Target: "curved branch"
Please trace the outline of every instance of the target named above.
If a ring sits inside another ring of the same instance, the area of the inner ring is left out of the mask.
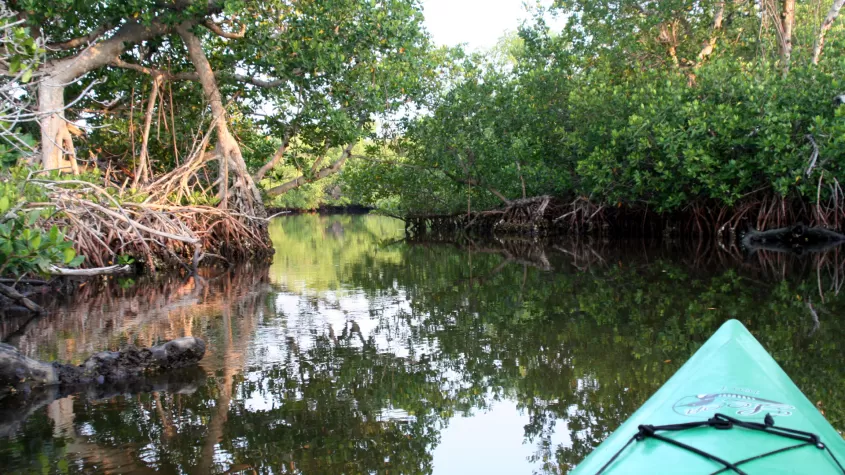
[[[311,179],[301,176],[279,186],[272,188],[267,191],[268,195],[273,196],[279,196],[306,184],[320,180],[336,173],[340,171],[346,161],[350,156],[355,143],[350,143],[343,151],[339,159],[322,169]]]
[[[257,182],[261,180],[264,176],[280,162],[289,147],[290,139],[295,132],[295,129],[286,132],[283,142],[274,155],[271,160],[264,164],[253,176],[253,180]]]
[[[229,39],[240,39],[244,38],[246,30],[246,25],[241,25],[240,30],[236,33],[232,33],[224,31],[222,27],[210,19],[206,19],[203,23],[203,27],[204,26],[211,31],[219,36]]]
[[[154,76],[159,76],[168,81],[199,81],[200,77],[198,73],[194,72],[183,72],[173,73],[168,71],[147,67],[133,63],[130,63],[119,58],[115,58],[109,63],[113,66],[138,72],[144,74]],[[244,75],[218,71],[214,74],[216,79],[223,80],[232,80],[253,85],[259,87],[267,88],[278,87],[285,82],[279,79],[267,80]]]
[[[131,21],[120,26],[112,36],[98,43],[96,47],[86,49],[78,54],[55,61],[47,69],[48,76],[42,81],[42,85],[46,83],[50,87],[63,87],[86,73],[108,64],[121,55],[126,50],[128,45],[136,44],[169,33],[173,26],[155,20],[147,26],[135,21]]]
[[[106,23],[97,28],[87,35],[85,36],[72,39],[62,42],[47,43],[46,46],[48,49],[65,51],[74,49],[91,43],[108,31],[112,29],[114,25],[110,23]]]
[[[247,83],[256,86],[266,88],[278,87],[286,81],[279,79],[267,80],[251,77],[245,75],[235,74],[221,73],[220,77],[223,79],[229,78],[239,82]]]
[[[840,11],[845,4],[845,0],[835,0],[831,6],[822,24],[819,32],[814,44],[812,64],[816,65],[818,64],[824,47],[826,33],[830,30]]]
[[[43,312],[43,309],[38,305],[33,302],[24,295],[20,293],[13,288],[0,283],[0,295],[3,295],[15,301],[19,302],[26,308],[32,312],[39,313]]]

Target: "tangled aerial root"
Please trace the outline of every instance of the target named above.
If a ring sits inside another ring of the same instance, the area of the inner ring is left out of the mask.
[[[104,188],[84,181],[31,179],[30,183],[44,188],[50,201],[45,203],[30,203],[28,207],[50,207],[57,211],[45,222],[45,226],[57,225],[65,229],[78,254],[86,256],[85,266],[103,267],[115,263],[122,254],[143,258],[151,272],[162,265],[196,266],[206,256],[241,259],[270,250],[265,237],[266,219],[254,218],[216,207],[195,205],[183,206],[154,202],[132,202],[121,196],[114,197]]]
[[[238,185],[245,180],[233,175],[234,187],[220,179],[212,183],[208,177],[216,174],[207,169],[220,158],[206,156],[209,134],[194,143],[194,150],[180,166],[131,192],[124,189],[107,188],[82,180],[50,180],[29,176],[26,185],[42,188],[48,198],[45,203],[28,203],[26,207],[56,210],[43,224],[47,227],[57,225],[64,229],[79,255],[87,256],[83,267],[103,267],[117,262],[120,256],[133,256],[143,261],[152,273],[159,267],[181,267],[194,270],[205,257],[213,257],[223,261],[247,259],[254,256],[268,256],[272,253],[263,206],[255,191]],[[197,195],[211,200],[220,195],[228,197],[217,206],[190,204]],[[108,183],[110,174],[105,176]]]
[[[827,195],[821,193],[823,182],[819,181],[819,191],[815,204],[802,197],[782,197],[763,193],[745,198],[740,202],[730,206],[714,202],[696,201],[681,209],[668,212],[657,211],[647,204],[597,203],[585,197],[579,197],[571,201],[545,196],[515,200],[498,209],[448,214],[413,214],[402,218],[410,235],[465,233],[480,236],[516,236],[533,237],[563,235],[591,235],[616,238],[673,236],[687,238],[712,238],[722,242],[738,243],[745,231],[782,228],[802,223],[808,227],[842,231],[845,224],[845,196],[837,179],[832,178]]]

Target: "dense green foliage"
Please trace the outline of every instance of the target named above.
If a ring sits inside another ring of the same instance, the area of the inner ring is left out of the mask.
[[[55,224],[43,230],[39,223],[42,219],[48,217],[53,211],[42,204],[47,201],[44,190],[33,186],[27,186],[30,170],[23,167],[18,167],[8,170],[0,170],[0,275],[22,276],[29,273],[40,274],[47,274],[52,266],[77,267],[83,262],[84,256],[77,256],[72,243],[66,239],[62,231]]]
[[[446,79],[445,91],[430,105],[431,113],[411,122],[403,139],[395,148],[402,160],[372,165],[368,173],[383,179],[351,182],[364,200],[386,200],[388,207],[417,212],[466,210],[468,193],[477,210],[502,203],[496,191],[508,199],[547,193],[571,200],[583,196],[598,204],[639,206],[662,211],[680,210],[692,203],[735,206],[744,200],[772,196],[825,201],[834,195],[834,179],[845,174],[845,109],[833,101],[845,88],[840,73],[845,63],[841,45],[845,39],[841,24],[833,23],[819,65],[811,62],[819,21],[833,2],[798,2],[789,63],[779,55],[779,36],[773,23],[781,10],[761,12],[757,2],[690,1],[560,1],[521,29],[518,38],[508,37],[489,57],[453,58],[455,74]],[[553,13],[567,19],[563,31],[550,31],[543,20]],[[780,9],[783,2],[773,2],[770,7]]]
[[[228,252],[269,250],[269,240],[261,223],[264,205],[310,209],[324,203],[342,204],[348,201],[337,184],[337,174],[351,158],[341,152],[396,130],[377,126],[414,110],[432,93],[443,52],[432,47],[425,29],[419,0],[198,1],[161,2],[150,0],[81,2],[68,0],[47,3],[30,0],[0,0],[0,97],[0,165],[9,166],[20,160],[73,174],[97,173],[102,187],[133,197],[145,196],[145,204],[160,208],[197,206],[196,215],[175,217],[181,230],[196,229],[205,244],[226,241]],[[135,250],[122,239],[97,240],[107,249],[75,249],[90,256],[87,262],[98,266],[126,249],[144,252],[150,266],[156,252],[163,261],[179,254],[177,244],[137,233],[139,247]],[[252,245],[233,236],[254,230]],[[214,221],[231,218],[234,234]],[[90,228],[83,220],[69,220],[68,227]],[[171,216],[156,222],[151,229],[170,226]],[[198,206],[221,208],[225,215]]]
[[[149,0],[88,3],[69,0],[49,3],[26,1],[13,2],[16,9],[25,12],[28,25],[38,25],[45,38],[55,42],[84,37],[101,26],[112,28],[132,23],[174,25],[184,22],[200,23],[214,21],[234,35],[243,27],[243,38],[224,39],[208,28],[194,27],[220,84],[232,131],[240,140],[248,164],[255,170],[269,160],[285,137],[296,137],[298,148],[313,152],[309,164],[297,159],[304,154],[291,153],[285,161],[302,175],[327,146],[342,146],[370,134],[372,120],[381,114],[401,109],[408,101],[425,96],[435,72],[428,39],[421,25],[422,17],[417,0],[363,2],[346,0],[262,1],[183,2],[181,7],[172,7]],[[75,97],[94,79],[98,80],[91,92],[66,113],[72,119],[85,119],[90,138],[76,145],[78,157],[131,170],[139,152],[144,116],[152,82],[150,73],[161,72],[166,80],[154,110],[153,134],[150,138],[150,156],[156,171],[168,171],[193,150],[196,137],[209,127],[202,89],[195,79],[184,81],[194,70],[182,40],[172,32],[129,46],[116,63],[94,70],[87,81],[70,86],[67,97]],[[52,56],[61,57],[79,53],[73,48],[70,52],[50,50]],[[75,21],[54,21],[72,12]]]

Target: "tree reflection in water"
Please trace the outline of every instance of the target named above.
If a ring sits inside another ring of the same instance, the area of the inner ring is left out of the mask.
[[[725,319],[742,319],[837,428],[845,428],[845,370],[838,363],[845,336],[842,289],[843,259],[838,250],[802,258],[760,253],[740,261],[720,249],[695,245],[572,241],[410,242],[403,240],[401,223],[382,217],[302,216],[277,219],[271,226],[277,254],[271,267],[247,267],[195,280],[174,278],[93,286],[56,305],[50,315],[30,321],[3,320],[0,334],[36,358],[81,361],[91,352],[129,342],[145,345],[184,335],[203,336],[210,345],[200,373],[138,387],[88,389],[71,397],[57,392],[22,394],[0,402],[0,466],[12,471],[162,473],[431,473],[435,469],[432,454],[453,417],[479,413],[503,400],[515,402],[528,419],[521,435],[535,454],[524,462],[525,472],[560,473],[577,463],[652,394]]]

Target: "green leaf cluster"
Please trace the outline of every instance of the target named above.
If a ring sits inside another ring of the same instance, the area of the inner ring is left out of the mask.
[[[22,276],[29,273],[47,274],[52,266],[77,267],[84,261],[84,256],[78,256],[73,246],[59,227],[54,225],[47,229],[42,229],[40,222],[51,214],[53,210],[34,204],[45,200],[36,199],[41,195],[36,191],[25,192],[27,177],[29,170],[23,167],[18,167],[2,173],[0,183],[0,275]]]

